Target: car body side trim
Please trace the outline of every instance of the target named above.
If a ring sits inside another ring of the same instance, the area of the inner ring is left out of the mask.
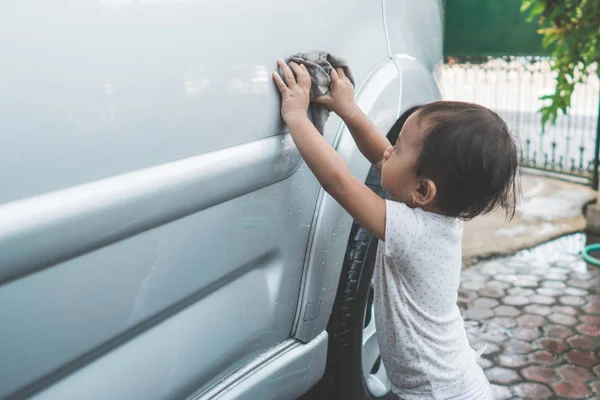
[[[289,177],[299,166],[301,159],[289,133],[129,173],[106,179],[1,205],[0,214],[0,285],[41,269],[83,254],[142,232],[264,187]]]

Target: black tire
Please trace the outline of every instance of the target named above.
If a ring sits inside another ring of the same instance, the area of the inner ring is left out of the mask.
[[[388,399],[396,399],[394,395],[390,393],[380,397],[374,397],[367,388],[362,368],[362,339],[365,322],[365,315],[374,318],[366,313],[372,299],[371,282],[375,264],[378,240],[362,227],[355,223],[352,228],[341,274],[335,301],[327,330],[329,335],[327,366],[321,387],[321,398],[326,399],[363,400]],[[377,193],[386,197],[380,185],[380,177],[374,168],[371,168],[366,184]]]

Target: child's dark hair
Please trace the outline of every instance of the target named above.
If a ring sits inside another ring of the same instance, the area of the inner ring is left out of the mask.
[[[428,104],[419,108],[416,117],[419,124],[427,130],[414,168],[417,177],[431,179],[436,185],[437,191],[435,203],[437,207],[443,214],[467,220],[492,211],[497,208],[503,208],[510,219],[514,216],[519,188],[517,176],[518,170],[518,149],[505,121],[496,113],[484,107],[475,104],[460,102],[441,101]]]

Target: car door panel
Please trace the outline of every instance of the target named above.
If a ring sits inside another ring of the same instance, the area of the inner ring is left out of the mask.
[[[359,83],[385,54],[380,4],[358,0],[347,2],[339,0],[325,4],[319,0],[304,1],[301,7],[290,1],[254,0],[250,2],[202,0],[187,1],[167,0],[94,0],[54,2],[26,0],[3,6],[0,22],[5,63],[0,64],[2,90],[0,94],[0,131],[16,133],[0,136],[3,166],[19,166],[19,180],[4,168],[0,168],[0,181],[5,183],[0,202],[5,202],[85,183],[273,136],[286,130],[279,120],[279,97],[270,77],[278,59],[299,51],[326,49],[347,58]],[[301,21],[311,29],[291,29],[293,21]]]
[[[304,210],[311,209],[318,187],[307,169],[282,182],[288,192],[302,186],[304,195],[283,203],[276,195],[281,188],[273,185],[210,208],[210,212],[200,212],[137,235],[4,285],[0,289],[0,314],[9,318],[13,323],[1,325],[2,351],[11,362],[3,364],[1,387],[5,394],[24,383],[19,378],[40,378],[58,368],[67,368],[54,373],[53,378],[58,379],[81,365],[77,360],[89,361],[119,346],[128,346],[131,335],[154,329],[167,321],[180,319],[184,310],[190,307],[220,318],[220,323],[201,317],[188,324],[202,331],[201,340],[194,348],[205,353],[199,357],[204,363],[195,371],[199,376],[210,377],[216,367],[244,359],[267,349],[288,337],[295,313],[305,245],[312,215]],[[284,226],[276,223],[283,218],[290,218],[294,225]],[[209,299],[215,293],[224,301],[220,306]],[[240,310],[246,310],[247,318],[240,318]],[[159,371],[165,363],[157,363]],[[186,353],[193,354],[191,347]]]
[[[0,398],[34,395],[41,399],[86,398],[181,398],[193,392],[205,391],[270,350],[286,343],[301,345],[290,339],[295,322],[319,186],[300,158],[279,117],[279,98],[270,78],[277,59],[298,51],[325,49],[348,59],[358,83],[366,81],[373,68],[387,57],[379,3],[361,1],[305,2],[214,0],[94,0],[53,2],[26,0],[0,6],[0,44],[8,61],[0,64],[0,131],[0,180],[3,184],[0,199],[0,318],[8,323],[0,325]],[[332,115],[324,135],[327,141],[344,150],[359,176],[364,165],[348,137],[340,141],[338,134],[339,119]],[[311,327],[311,342],[297,356],[305,362],[324,348],[321,333],[327,323],[323,313]],[[298,391],[314,382],[324,366],[317,356],[313,372],[289,378]],[[347,235],[347,224],[339,209],[326,224],[340,222],[339,236]],[[328,247],[341,254],[346,244],[338,241]]]

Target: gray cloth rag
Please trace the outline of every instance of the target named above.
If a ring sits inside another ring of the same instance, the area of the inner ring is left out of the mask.
[[[298,53],[291,56],[290,60],[296,63],[305,65],[311,77],[312,82],[310,96],[311,102],[317,98],[330,92],[331,86],[331,80],[330,75],[332,68],[343,68],[346,75],[354,85],[355,84],[353,76],[349,68],[347,61],[339,57],[333,55],[325,51],[317,51],[319,50],[305,53]],[[322,105],[312,102],[311,107],[314,123],[319,132],[323,134],[325,124],[329,116],[330,112],[328,108]]]

